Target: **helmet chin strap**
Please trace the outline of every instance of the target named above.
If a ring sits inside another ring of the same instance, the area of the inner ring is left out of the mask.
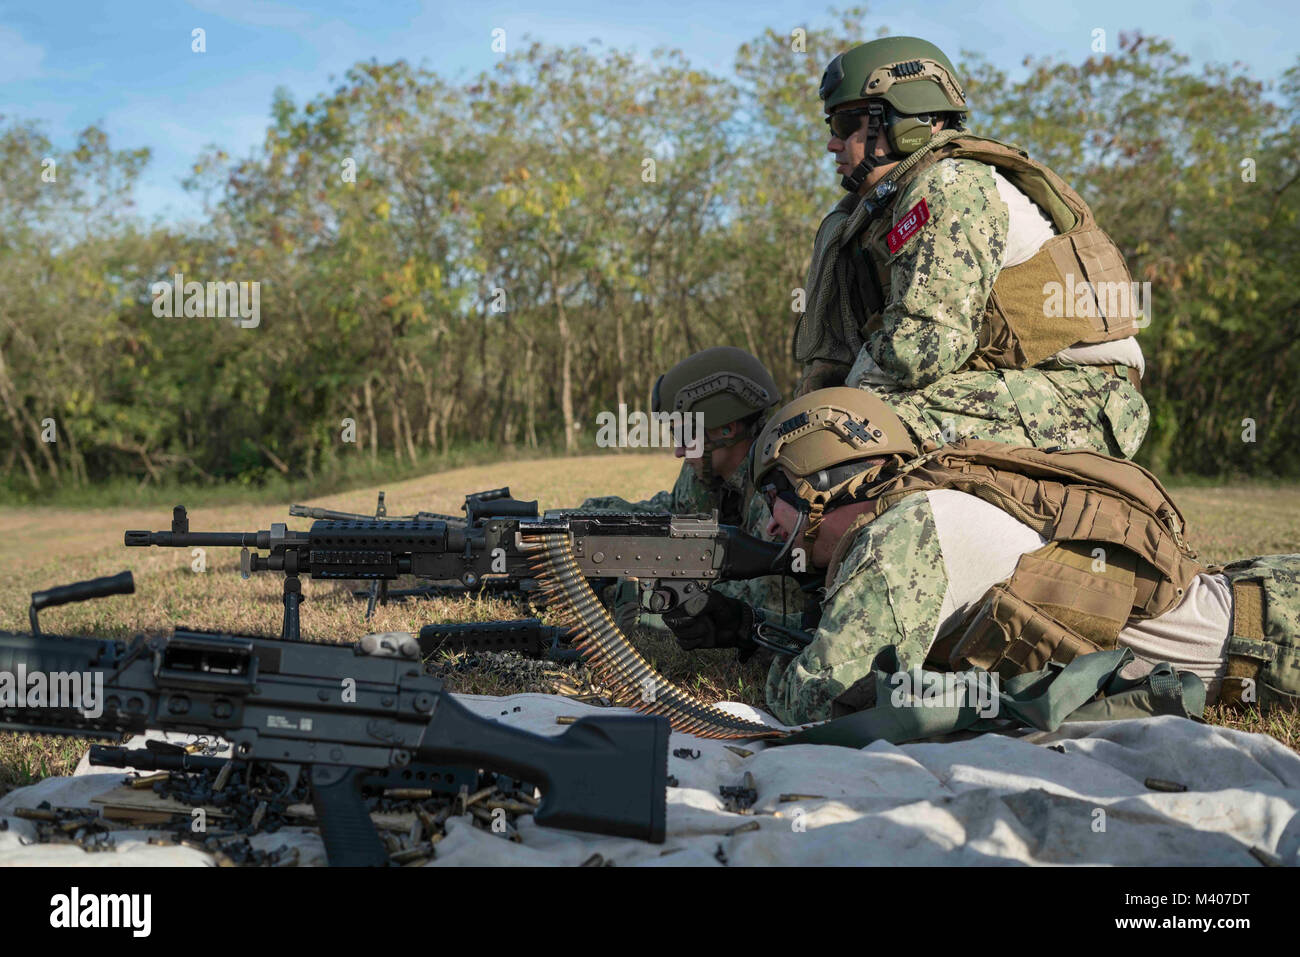
[[[785,561],[797,540],[806,520],[807,513],[800,509],[794,529],[787,536],[784,546],[774,559],[771,566],[773,571],[779,571],[785,567]]]
[[[848,174],[841,179],[841,187],[851,194],[857,194],[870,173],[880,166],[895,161],[890,156],[878,157],[868,155]]]
[[[752,428],[740,427],[733,434],[714,439],[708,437],[706,432],[702,446],[702,468],[701,481],[707,486],[720,485],[726,480],[721,476],[717,475],[712,466],[712,451],[729,448],[756,437],[753,432]]]

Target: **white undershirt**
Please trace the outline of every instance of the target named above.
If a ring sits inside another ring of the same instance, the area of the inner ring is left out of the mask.
[[[990,587],[1009,578],[1021,556],[1045,545],[1046,539],[999,508],[975,496],[954,490],[934,490],[926,493],[932,509],[948,582],[935,637],[947,634],[981,600]],[[1121,673],[1126,677],[1144,676],[1158,662],[1169,662],[1177,668],[1197,674],[1207,685],[1207,703],[1214,703],[1226,666],[1224,650],[1231,631],[1232,613],[1231,588],[1225,576],[1202,574],[1192,581],[1181,603],[1159,618],[1127,625],[1119,634],[1119,644],[1133,649],[1136,660]]]
[[[1007,207],[1009,216],[1008,231],[1001,266],[1004,269],[1027,262],[1056,232],[1050,219],[1041,208],[994,168],[993,177],[1000,197]]]

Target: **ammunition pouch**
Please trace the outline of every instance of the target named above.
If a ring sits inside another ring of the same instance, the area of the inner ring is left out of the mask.
[[[1121,563],[1094,557],[1087,551],[1087,542],[1052,543],[1039,550],[1022,556],[1010,579],[992,588],[948,653],[948,666],[960,671],[976,666],[1007,678],[1046,667],[1048,662],[1067,663],[1079,655],[1116,648],[1119,631],[1130,616],[1135,594],[1132,554],[1118,553]]]
[[[1300,710],[1300,687],[1296,687],[1294,676],[1300,663],[1293,648],[1285,647],[1270,638],[1267,591],[1263,580],[1258,578],[1232,579],[1233,607],[1232,633],[1225,649],[1227,667],[1219,698],[1219,703],[1237,707],[1257,706],[1261,711],[1271,708],[1293,711]],[[1288,685],[1287,672],[1293,674]]]

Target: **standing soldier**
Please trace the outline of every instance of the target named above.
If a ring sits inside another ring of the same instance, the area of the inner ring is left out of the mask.
[[[917,441],[943,444],[964,437],[1040,447],[1078,447],[1131,458],[1145,435],[1150,414],[1138,388],[1144,364],[1134,333],[1149,320],[1149,303],[1139,304],[1124,259],[1081,197],[1056,175],[1021,150],[965,131],[967,104],[951,62],[936,46],[919,38],[895,37],[867,42],[833,58],[819,87],[842,185],[850,194],[821,222],[807,282],[809,308],[796,327],[791,348],[804,373],[797,394],[841,383],[874,391],[890,404]]]

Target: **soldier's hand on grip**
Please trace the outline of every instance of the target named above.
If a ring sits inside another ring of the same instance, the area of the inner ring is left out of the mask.
[[[708,648],[738,648],[738,658],[742,663],[748,660],[757,649],[751,638],[755,613],[745,602],[711,591],[704,607],[696,615],[689,615],[680,609],[664,613],[663,621],[673,632],[680,647],[686,651]]]

